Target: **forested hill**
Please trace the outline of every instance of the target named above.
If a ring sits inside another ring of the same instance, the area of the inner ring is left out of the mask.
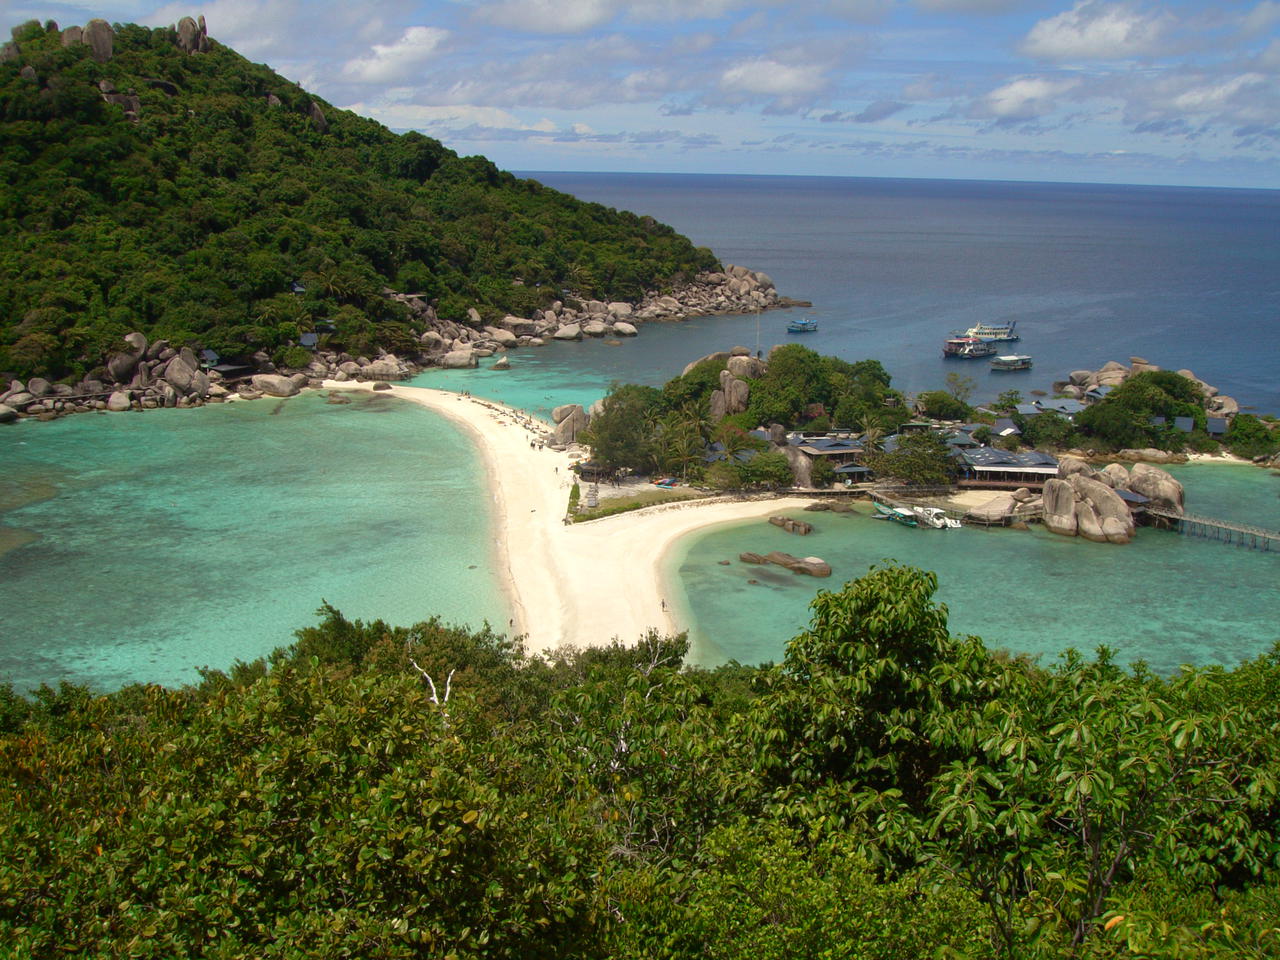
[[[276,347],[319,324],[333,324],[335,339],[354,352],[375,342],[391,350],[407,344],[411,331],[402,307],[382,295],[386,288],[429,295],[442,318],[460,319],[472,305],[484,314],[525,313],[559,297],[565,288],[585,297],[631,300],[668,279],[717,265],[712,254],[654,220],[589,204],[501,171],[483,157],[463,157],[418,133],[397,135],[375,122],[335,108],[262,65],[251,63],[186,19],[176,29],[92,23],[83,28],[27,22],[0,53],[0,372],[60,377],[86,373],[131,330],[233,354]]]

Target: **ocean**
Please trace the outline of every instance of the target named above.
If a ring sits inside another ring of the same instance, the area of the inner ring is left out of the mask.
[[[1077,369],[1136,354],[1168,368],[1187,367],[1248,407],[1279,412],[1280,192],[1038,184],[674,175],[534,174],[556,189],[663,219],[728,261],[768,272],[784,295],[813,300],[812,309],[645,325],[636,339],[559,344],[511,353],[512,370],[427,371],[414,383],[495,398],[546,417],[558,403],[594,401],[614,382],[663,383],[700,355],[739,344],[755,349],[786,340],[785,321],[797,313],[818,318],[821,329],[800,342],[847,359],[879,358],[901,390],[938,388],[952,369],[976,378],[976,402],[1011,388],[1031,393]],[[490,570],[494,536],[477,455],[461,432],[421,408],[379,397],[334,407],[313,396],[137,415],[93,416],[0,428],[0,676],[23,688],[64,678],[108,690],[133,681],[190,682],[201,664],[220,668],[285,644],[325,600],[351,615],[408,624],[436,614],[451,622],[504,624],[509,609]],[[1277,638],[1276,557],[1146,530],[1125,549],[1011,531],[913,531],[858,518],[824,518],[803,551],[826,556],[837,570],[831,582],[747,576],[717,563],[744,549],[799,549],[752,524],[683,540],[667,569],[701,662],[778,660],[814,596],[888,557],[936,569],[955,631],[979,633],[996,646],[1046,656],[1103,642],[1154,664],[1234,662],[1267,650]],[[1280,483],[1263,470],[1211,466],[1186,474],[1190,507],[1280,530]],[[1016,320],[1034,369],[996,376],[978,364],[941,360],[941,338],[972,322]]]

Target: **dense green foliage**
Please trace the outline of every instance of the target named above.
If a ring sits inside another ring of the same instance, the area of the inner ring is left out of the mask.
[[[1152,447],[1180,450],[1187,440],[1186,434],[1173,428],[1172,422],[1174,417],[1192,417],[1197,429],[1203,430],[1206,424],[1203,397],[1195,383],[1179,374],[1168,371],[1145,371],[1130,377],[1100,401],[1091,405],[1074,418],[1077,428],[1091,443],[1109,449]],[[1155,426],[1150,423],[1152,417],[1165,417],[1164,426]]]
[[[867,453],[863,459],[879,478],[892,478],[911,485],[944,485],[953,481],[957,468],[948,445],[940,435],[932,431],[916,431],[899,436],[895,449],[890,452],[877,451]]]
[[[714,256],[651,219],[588,204],[500,171],[481,157],[463,158],[420,134],[395,135],[377,123],[328,106],[262,65],[255,65],[215,42],[207,54],[188,55],[175,46],[173,29],[117,26],[112,60],[99,64],[84,44],[63,48],[59,36],[36,25],[23,30],[20,58],[0,64],[0,354],[0,369],[58,376],[85,373],[130,330],[235,354],[258,348],[273,350],[319,322],[333,324],[332,342],[357,352],[375,344],[404,350],[413,333],[401,307],[381,295],[384,287],[427,295],[444,318],[461,319],[472,305],[485,314],[531,311],[571,290],[577,295],[629,300],[675,276],[715,266]],[[139,99],[138,123],[126,118],[123,106],[105,102],[97,86],[105,81]],[[24,66],[35,68],[35,82],[19,75]],[[324,125],[311,117],[313,102],[323,112]]]
[[[530,657],[508,638],[424,623],[408,628],[349,621],[328,606],[292,648],[180,690],[136,686],[104,697],[76,687],[44,688],[30,701],[0,687],[0,938],[9,956],[272,957],[276,956],[652,958],[929,957],[1271,957],[1280,943],[1279,837],[1280,650],[1234,669],[1187,669],[1167,678],[1070,653],[1049,669],[990,653],[977,638],[951,636],[930,573],[889,565],[814,600],[812,621],[776,667],[682,670],[686,642],[649,635],[636,643]]]

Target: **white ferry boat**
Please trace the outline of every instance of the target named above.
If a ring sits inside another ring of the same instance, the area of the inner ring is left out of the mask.
[[[1027,355],[1002,355],[992,357],[990,364],[992,369],[998,371],[1015,371],[1032,369],[1032,357]]]

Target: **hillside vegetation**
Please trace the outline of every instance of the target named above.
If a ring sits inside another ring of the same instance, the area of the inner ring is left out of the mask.
[[[411,341],[404,308],[383,296],[384,288],[426,294],[445,319],[461,319],[472,305],[487,314],[526,313],[571,291],[577,295],[630,301],[674,278],[717,266],[714,256],[654,220],[584,202],[503,172],[481,157],[462,157],[419,133],[396,135],[376,122],[334,108],[302,88],[210,39],[203,53],[183,50],[176,29],[116,25],[108,59],[83,42],[67,43],[55,24],[16,27],[0,63],[0,337],[0,370],[17,375],[78,376],[90,371],[131,330],[232,355],[281,346],[321,322],[335,327],[334,340],[356,353],[376,343],[391,350]]]
[[[328,607],[291,649],[180,690],[133,686],[106,697],[66,685],[25,700],[0,686],[0,938],[13,957],[666,958],[670,960],[790,960],[794,958],[1264,958],[1280,953],[1276,775],[1280,772],[1280,650],[1233,669],[1189,669],[1168,677],[1070,653],[1048,668],[989,652],[978,638],[950,635],[933,574],[889,564],[812,602],[812,621],[777,666],[682,670],[685,640],[650,636],[637,643],[530,657],[507,638],[424,622],[409,628],[349,621]]]

